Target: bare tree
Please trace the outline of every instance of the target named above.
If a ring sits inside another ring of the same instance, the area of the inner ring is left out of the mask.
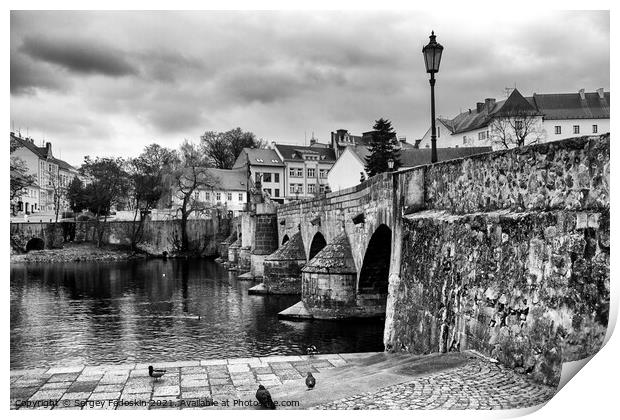
[[[496,116],[489,125],[491,142],[498,147],[507,149],[515,147],[520,147],[538,143],[542,140],[543,136],[541,117],[530,112],[524,111],[513,112],[512,115]]]
[[[60,181],[60,177],[58,172],[58,168],[54,165],[50,166],[49,165],[46,167],[51,168],[46,171],[46,177],[48,181],[47,189],[51,192],[51,200],[54,210],[55,218],[55,222],[58,222],[59,214],[61,205],[66,197],[67,190],[66,186],[62,185]],[[48,192],[47,199],[49,203],[50,194]]]
[[[196,196],[201,189],[212,188],[214,184],[214,180],[209,173],[207,169],[209,162],[196,145],[186,140],[180,147],[179,160],[174,176],[175,182],[176,196],[180,202],[177,209],[181,214],[181,243],[180,250],[186,253],[189,249],[189,243],[187,231],[187,222],[191,214],[201,211],[203,211],[209,207],[206,202],[199,200]]]
[[[144,224],[146,216],[157,204],[164,193],[167,186],[164,181],[168,173],[170,173],[177,159],[177,155],[174,151],[158,145],[157,143],[146,146],[141,156],[131,159],[127,162],[131,192],[129,198],[134,211],[131,234],[132,248],[135,250],[137,243],[141,240],[144,229]]]
[[[211,162],[214,167],[224,169],[230,169],[234,164],[236,159],[244,148],[266,148],[266,141],[257,138],[252,132],[244,132],[240,127],[224,132],[207,131],[201,137],[201,141],[200,146],[207,159]]]

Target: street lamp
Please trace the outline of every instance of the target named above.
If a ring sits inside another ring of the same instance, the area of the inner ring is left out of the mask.
[[[431,163],[437,163],[436,136],[435,111],[435,99],[434,95],[435,77],[435,73],[438,73],[443,49],[443,46],[436,42],[436,37],[433,30],[429,38],[430,38],[430,42],[425,46],[424,46],[422,51],[424,56],[425,64],[427,73],[430,73],[431,99],[431,121],[432,125],[431,132]]]
[[[395,162],[393,158],[389,158],[387,162],[389,170],[392,171],[393,171],[394,165]]]

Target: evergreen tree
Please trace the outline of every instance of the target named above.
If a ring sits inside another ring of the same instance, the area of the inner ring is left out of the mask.
[[[398,144],[395,132],[390,121],[381,117],[373,126],[374,131],[370,143],[370,155],[366,157],[366,170],[369,176],[371,177],[377,174],[389,171],[388,161],[393,158],[394,164],[394,171],[400,166],[399,153],[395,148]]]

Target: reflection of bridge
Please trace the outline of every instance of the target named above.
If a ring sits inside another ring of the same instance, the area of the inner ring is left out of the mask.
[[[256,215],[242,217],[238,230],[243,235],[230,250],[237,250],[239,268],[264,281],[251,290],[257,293],[300,293],[301,301],[280,314],[289,318],[353,318],[386,315],[384,342],[387,348],[422,353],[473,348],[531,373],[538,381],[557,383],[561,362],[584,357],[600,346],[605,333],[609,303],[609,135],[573,139],[469,157],[377,176],[354,188],[273,209],[256,209]]]

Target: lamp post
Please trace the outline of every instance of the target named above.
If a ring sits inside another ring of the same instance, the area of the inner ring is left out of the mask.
[[[430,41],[422,50],[424,57],[427,74],[430,73],[431,99],[431,163],[437,163],[436,137],[435,110],[435,99],[434,95],[435,77],[435,73],[438,73],[443,49],[443,46],[436,42],[436,37],[433,30],[430,36]]]
[[[388,166],[390,172],[393,171],[395,162],[393,158],[389,158],[387,162]]]

